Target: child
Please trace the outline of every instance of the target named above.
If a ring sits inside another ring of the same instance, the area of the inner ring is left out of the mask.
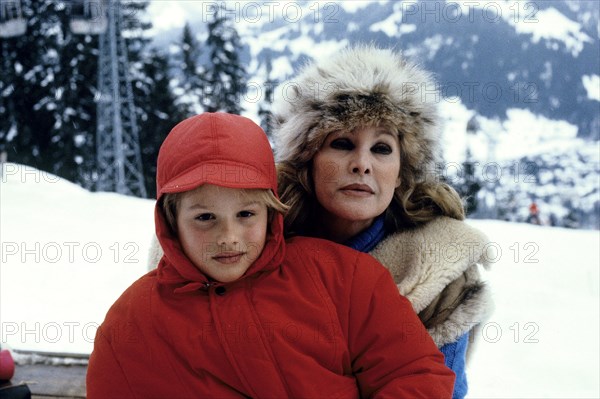
[[[270,145],[262,129],[245,117],[221,113],[204,113],[181,122],[171,132],[159,150],[157,178],[156,233],[164,252],[158,268],[138,280],[113,304],[97,334],[87,373],[88,398],[146,397],[163,398],[269,398],[451,397],[454,377],[406,299],[400,296],[389,272],[370,256],[328,241],[298,237],[284,243],[281,212],[286,208],[278,201],[275,166]]]

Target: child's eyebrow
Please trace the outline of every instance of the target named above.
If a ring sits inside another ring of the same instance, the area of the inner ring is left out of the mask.
[[[242,203],[243,208],[244,207],[248,206],[259,205],[261,204],[260,201],[255,200],[252,200]]]
[[[208,207],[202,204],[198,203],[191,205],[187,207],[187,208],[191,210],[198,209],[208,209]]]
[[[190,210],[201,209],[210,210],[210,207],[201,203],[196,203],[186,208]],[[244,202],[240,205],[243,207],[247,207],[250,206],[259,205],[262,203],[261,202],[257,200],[250,200],[248,201]]]

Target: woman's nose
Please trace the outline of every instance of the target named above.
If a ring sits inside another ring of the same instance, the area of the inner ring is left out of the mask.
[[[350,168],[352,173],[362,175],[366,174],[370,174],[372,170],[372,165],[370,153],[367,151],[363,151],[357,150],[353,156],[350,162]]]

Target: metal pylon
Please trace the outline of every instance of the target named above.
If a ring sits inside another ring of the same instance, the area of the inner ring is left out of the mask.
[[[98,177],[96,187],[98,191],[114,191],[123,194],[143,197],[147,196],[143,178],[138,126],[136,122],[132,86],[129,76],[127,50],[122,33],[122,14],[119,0],[107,0],[108,25],[106,31],[99,38],[99,48],[97,112],[97,163]]]

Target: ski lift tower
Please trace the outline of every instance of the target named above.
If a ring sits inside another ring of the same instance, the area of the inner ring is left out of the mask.
[[[120,0],[74,0],[72,3],[70,29],[77,34],[99,34],[97,117],[96,150],[98,175],[96,185],[97,191],[113,191],[123,194],[143,197],[147,196],[143,178],[138,126],[136,120],[131,81],[129,77],[127,49],[122,33],[123,21]]]

